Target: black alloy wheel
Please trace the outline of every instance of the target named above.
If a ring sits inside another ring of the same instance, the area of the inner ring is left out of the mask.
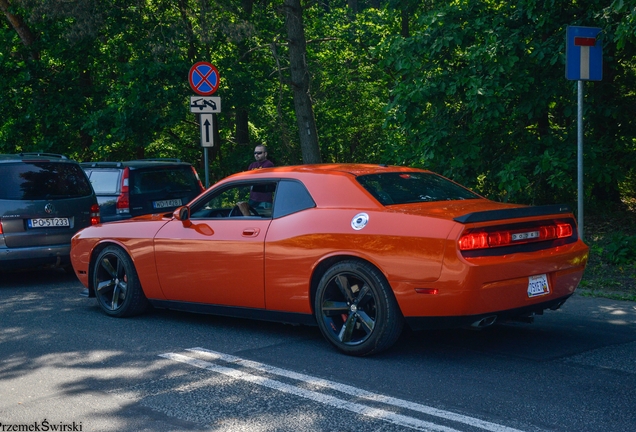
[[[334,346],[345,354],[363,356],[383,351],[395,343],[400,336],[403,326],[403,318],[392,291],[382,274],[371,264],[361,261],[347,260],[334,265],[322,276],[316,293],[315,304],[315,314],[321,332]]]
[[[98,303],[101,309],[108,315],[116,317],[123,317],[136,315],[144,312],[149,304],[144,294],[132,261],[125,251],[116,246],[110,246],[101,251],[95,262],[93,272],[93,286]]]

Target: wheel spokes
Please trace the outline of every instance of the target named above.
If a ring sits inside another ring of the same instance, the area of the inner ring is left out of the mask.
[[[115,283],[114,279],[110,279],[99,282],[96,288],[97,292],[101,294],[103,292],[108,292],[107,288],[111,288],[112,289],[115,284]]]
[[[352,289],[351,291],[351,286],[347,277],[347,276],[341,274],[336,276],[335,281],[336,284],[339,289],[347,302],[353,302],[354,299]]]
[[[121,260],[113,256],[105,256],[102,260],[100,264],[103,271],[104,280],[98,281],[96,288],[97,295],[99,295],[104,305],[114,311],[120,307],[123,300],[125,300],[128,288],[126,278],[125,269]],[[113,266],[113,260],[117,260],[115,266]]]
[[[359,311],[358,313],[358,317],[361,324],[361,328],[368,334],[370,334],[373,329],[375,325],[375,320],[370,317],[367,313],[363,311]]]
[[[348,313],[349,309],[349,305],[345,302],[341,301],[326,300],[323,302],[322,309],[324,316],[334,316]]]
[[[101,263],[101,266],[113,279],[117,277],[117,271],[113,268],[111,263],[110,262],[107,257],[104,257],[104,258]],[[118,265],[119,267],[119,262]]]
[[[358,345],[364,343],[372,336],[376,322],[376,300],[373,288],[366,280],[356,274],[344,271],[335,275],[330,281],[320,303],[320,313],[328,330],[337,342],[347,345]]]
[[[338,337],[342,342],[346,343],[351,342],[353,332],[355,327],[356,319],[355,313],[351,313],[347,318],[346,322],[344,324],[341,328]]]
[[[111,310],[115,310],[119,305],[120,289],[120,285],[121,284],[117,283],[112,293],[111,306]]]
[[[362,288],[358,293],[355,299],[354,303],[357,307],[361,307],[365,305],[369,300],[373,300],[373,297],[372,297],[370,288],[365,284]]]

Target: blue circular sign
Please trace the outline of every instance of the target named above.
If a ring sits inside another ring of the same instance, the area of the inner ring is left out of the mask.
[[[213,94],[218,88],[220,81],[220,76],[218,71],[215,66],[210,63],[201,61],[203,62],[198,62],[191,67],[189,74],[189,82],[191,87],[197,94],[205,96]]]

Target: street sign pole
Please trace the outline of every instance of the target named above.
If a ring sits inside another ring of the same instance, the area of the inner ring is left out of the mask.
[[[204,152],[205,170],[204,168],[205,176],[205,188],[207,189],[209,186],[209,177],[208,150],[209,152],[208,147],[204,147]]]
[[[584,194],[583,179],[583,146],[584,132],[583,124],[584,84],[584,80],[578,80],[578,93],[577,134],[577,164],[578,174],[577,179],[578,211],[578,223],[579,235],[582,240],[584,237],[583,198]]]
[[[577,186],[578,204],[577,209],[579,238],[584,239],[584,224],[583,211],[584,193],[583,180],[584,176],[583,155],[583,148],[584,130],[583,123],[584,101],[584,81],[602,81],[602,45],[600,37],[602,29],[590,27],[568,26],[566,32],[566,80],[577,80]]]
[[[214,146],[214,132],[215,114],[221,112],[221,97],[210,96],[218,89],[220,78],[218,71],[215,66],[207,62],[197,62],[191,68],[189,74],[189,81],[191,88],[200,96],[190,96],[190,109],[192,113],[198,114],[200,127],[201,145],[204,151],[205,184],[206,190],[209,186],[209,155],[208,148]]]
[[[199,114],[200,131],[201,141],[201,145],[204,149],[205,171],[205,185],[207,189],[209,186],[209,176],[208,151],[209,147],[214,147],[214,114],[210,113],[206,113],[202,114]]]

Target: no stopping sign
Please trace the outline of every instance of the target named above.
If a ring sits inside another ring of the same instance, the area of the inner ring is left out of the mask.
[[[205,96],[212,95],[218,88],[220,80],[220,76],[218,71],[215,66],[208,62],[201,61],[194,64],[191,68],[189,74],[189,82],[191,87],[197,94]]]

